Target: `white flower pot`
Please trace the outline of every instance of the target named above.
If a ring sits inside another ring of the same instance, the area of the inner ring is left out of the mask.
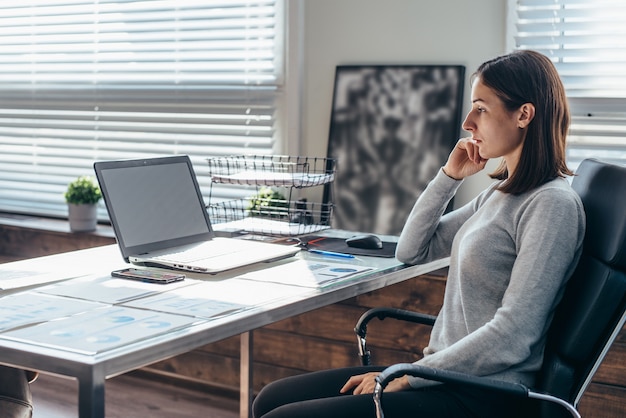
[[[68,203],[68,215],[70,226],[70,230],[73,232],[83,232],[96,230],[97,220],[97,204],[76,204]]]

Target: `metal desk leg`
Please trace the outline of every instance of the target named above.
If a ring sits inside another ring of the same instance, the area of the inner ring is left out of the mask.
[[[251,418],[251,407],[253,395],[253,354],[252,350],[253,346],[253,332],[249,331],[240,335],[240,418]]]
[[[79,405],[79,418],[105,418],[105,380],[104,376],[94,370],[92,375],[83,375],[78,379],[79,387],[78,401]]]

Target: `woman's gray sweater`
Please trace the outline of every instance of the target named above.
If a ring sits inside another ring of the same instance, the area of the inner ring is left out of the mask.
[[[440,170],[416,202],[400,236],[396,252],[398,260],[412,265],[450,256],[450,264],[443,306],[431,333],[429,345],[424,349],[424,356],[417,364],[503,380],[533,386],[535,374],[542,362],[546,332],[557,303],[561,298],[566,280],[570,277],[580,256],[585,228],[585,217],[581,201],[565,179],[558,178],[526,193],[514,195],[495,190],[499,183],[495,183],[465,206],[444,215],[445,208],[462,182],[452,179]],[[412,387],[417,388],[431,384],[419,378],[409,378]]]

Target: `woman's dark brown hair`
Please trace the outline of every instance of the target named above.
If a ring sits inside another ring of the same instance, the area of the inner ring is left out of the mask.
[[[523,193],[555,178],[573,174],[566,164],[565,150],[570,121],[569,109],[564,87],[553,63],[545,56],[537,52],[528,50],[521,50],[485,62],[474,72],[474,77],[479,77],[482,83],[493,90],[510,112],[516,110],[526,103],[532,103],[535,108],[535,116],[528,126],[519,162],[514,174],[510,177],[504,160],[490,176],[499,180],[509,179],[498,188],[504,192],[515,194]]]

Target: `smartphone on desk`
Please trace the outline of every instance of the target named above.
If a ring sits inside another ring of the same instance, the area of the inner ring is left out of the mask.
[[[141,269],[127,268],[120,270],[112,271],[110,276],[114,277],[140,281],[144,282],[162,284],[166,284],[184,280],[185,275],[180,273],[160,272]]]

